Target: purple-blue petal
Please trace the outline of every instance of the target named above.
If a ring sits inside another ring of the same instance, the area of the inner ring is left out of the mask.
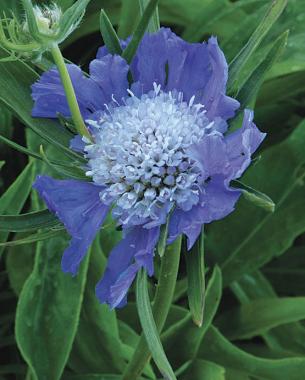
[[[74,151],[83,153],[84,151],[85,145],[86,145],[82,138],[83,137],[79,135],[75,135],[70,141],[70,149],[74,150]]]
[[[228,169],[229,164],[227,154],[227,148],[223,136],[219,134],[215,134],[211,135],[204,135],[198,144],[191,145],[188,149],[188,156],[197,162],[205,178],[216,174],[225,173]]]
[[[90,67],[90,78],[86,77],[78,66],[71,64],[67,66],[73,85],[82,116],[85,120],[93,113],[104,109],[106,104],[110,103],[114,99],[119,102],[128,95],[127,90],[129,86],[127,78],[129,67],[125,61],[119,56],[106,55],[99,59],[91,62]],[[65,93],[58,70],[54,68],[47,72],[43,73],[41,77],[32,87],[32,97],[34,101],[34,106],[32,112],[32,117],[56,118],[59,113],[67,117],[71,116]]]
[[[202,103],[204,104],[207,111],[207,116],[212,120],[216,117],[220,117],[225,120],[226,120],[234,116],[235,112],[239,107],[239,102],[231,97],[226,96],[226,87],[228,76],[228,66],[225,57],[218,44],[217,38],[211,37],[208,42],[207,47],[209,56],[210,68],[210,73],[211,73],[204,89],[204,93],[202,99]]]
[[[171,244],[177,237],[183,234],[187,236],[187,247],[189,251],[196,241],[200,234],[202,227],[202,223],[194,217],[194,213],[190,211],[186,212],[180,209],[176,209],[172,214],[169,225],[169,230],[167,244]],[[192,210],[194,211],[196,210],[195,205]]]
[[[218,117],[226,120],[234,116],[236,109],[239,108],[239,102],[232,98],[226,96],[226,87],[228,76],[228,66],[223,53],[219,47],[215,37],[210,38],[208,43],[201,43],[191,44],[184,41],[173,33],[170,29],[161,28],[159,32],[154,34],[146,34],[141,42],[136,55],[134,66],[136,69],[132,67],[133,77],[136,83],[133,87],[133,89],[137,95],[150,91],[153,87],[154,82],[160,85],[165,91],[176,90],[183,92],[184,100],[188,101],[195,95],[195,103],[203,103],[207,111],[207,116],[212,120]]]
[[[230,179],[238,178],[242,175],[251,162],[251,156],[262,142],[265,138],[266,134],[259,131],[253,121],[253,111],[246,109],[244,113],[244,117],[242,127],[230,134],[225,137],[231,174],[230,175]]]
[[[33,186],[38,192],[40,196],[45,202],[50,211],[56,214],[56,215],[65,226],[72,238],[69,247],[65,250],[62,261],[62,268],[64,272],[69,272],[75,275],[81,262],[108,212],[108,206],[105,206],[100,200],[99,194],[102,189],[101,187],[89,182],[74,180],[57,180],[47,176],[38,176]]]
[[[127,90],[129,87],[127,76],[129,70],[129,66],[124,59],[117,55],[112,55],[108,54],[98,59],[93,60],[90,64],[90,76],[93,81],[98,84],[101,91],[102,96],[99,101],[100,101],[100,109],[104,109],[104,104],[108,104],[114,100],[120,104],[122,99],[128,96]]]
[[[235,205],[241,194],[240,190],[230,188],[225,177],[221,175],[214,175],[209,182],[204,188],[200,196],[200,202],[189,211],[185,212],[179,208],[175,209],[171,217],[169,227],[169,242],[173,241],[178,236],[183,233],[188,236],[188,249],[190,249],[198,237],[199,236],[202,225],[217,220],[224,218],[234,210]]]
[[[159,228],[145,229],[141,227],[134,227],[118,244],[112,251],[109,257],[106,270],[103,277],[97,285],[96,290],[97,296],[102,303],[106,303],[112,307],[121,307],[125,305],[127,301],[127,292],[138,270],[142,267],[146,269],[149,275],[153,275],[153,261],[154,249],[159,237]]]
[[[59,73],[57,69],[54,68],[42,74],[42,75],[37,82],[32,85],[32,97],[34,101],[34,106],[32,112],[32,117],[57,118],[57,113],[59,113],[66,117],[70,117],[71,115]],[[99,97],[100,99],[100,90],[97,84],[89,78],[85,77],[80,68],[72,63],[67,66],[73,85],[80,109],[83,116],[85,118],[91,113],[96,111],[100,106]]]

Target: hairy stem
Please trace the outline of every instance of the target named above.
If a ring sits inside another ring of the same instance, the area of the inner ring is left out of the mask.
[[[58,46],[56,45],[50,50],[53,57],[54,61],[57,66],[61,79],[65,92],[67,100],[72,117],[75,127],[78,133],[82,136],[84,136],[91,140],[91,136],[88,131],[86,127],[81,114],[80,111],[75,93],[71,79],[61,52]]]
[[[162,259],[160,275],[158,284],[152,308],[155,322],[159,333],[161,332],[166,320],[172,301],[174,293],[179,265],[181,246],[181,237],[179,237],[172,245],[168,246]],[[122,380],[136,380],[141,374],[145,366],[150,359],[150,353],[143,332],[131,360],[125,369]]]

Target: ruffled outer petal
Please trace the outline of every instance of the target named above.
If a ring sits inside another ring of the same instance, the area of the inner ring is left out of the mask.
[[[211,74],[204,89],[204,93],[202,98],[202,102],[205,106],[207,110],[207,116],[212,120],[217,117],[221,117],[222,119],[226,120],[234,116],[235,112],[239,107],[239,102],[236,100],[226,95],[226,87],[228,76],[228,66],[225,57],[218,44],[217,38],[211,37],[208,42],[207,47],[209,55],[210,66]]]
[[[210,38],[208,43],[197,44],[191,44],[184,41],[173,33],[168,29],[162,28],[158,33],[145,35],[139,47],[132,70],[134,79],[137,83],[134,87],[138,96],[140,92],[145,93],[152,89],[154,82],[161,85],[165,91],[175,90],[182,91],[184,95],[184,100],[189,101],[192,96],[195,95],[195,102],[204,104],[207,110],[207,115],[211,120],[217,117],[220,117],[225,120],[234,116],[235,111],[239,106],[239,102],[225,95],[228,76],[228,67],[224,56],[219,46],[215,37]]]
[[[75,275],[81,262],[108,212],[108,207],[101,203],[99,195],[102,188],[91,183],[77,180],[56,180],[47,176],[38,176],[33,186],[47,205],[50,211],[56,214],[56,215],[65,226],[72,238],[69,247],[65,250],[62,261],[62,268],[64,272],[69,272]]]
[[[127,78],[128,66],[126,62],[119,56],[106,55],[100,59],[92,61],[90,67],[90,78],[85,77],[80,68],[75,65],[67,65],[82,115],[86,119],[94,112],[105,109],[105,104],[112,102],[112,97],[118,101],[127,96],[128,82]],[[58,113],[62,113],[66,118],[71,116],[58,70],[54,68],[49,71],[44,73],[41,77],[32,87],[32,97],[35,103],[32,112],[32,117],[56,118]]]
[[[141,227],[134,227],[118,245],[112,251],[109,257],[107,267],[103,277],[96,287],[97,296],[102,303],[106,303],[112,307],[121,307],[125,305],[127,301],[127,293],[130,286],[133,281],[138,270],[142,267],[146,269],[149,275],[153,275],[153,261],[154,249],[159,237],[159,228],[145,229]]]
[[[57,118],[58,112],[66,117],[71,116],[59,73],[57,69],[54,68],[49,71],[43,73],[39,80],[32,85],[32,97],[35,103],[32,112],[32,117]],[[81,112],[84,118],[99,108],[100,104],[99,100],[100,94],[100,90],[96,83],[89,78],[86,78],[79,67],[73,64],[66,65],[67,66],[73,85]]]
[[[116,102],[121,103],[122,99],[127,97],[128,93],[127,90],[129,87],[127,76],[129,69],[129,67],[124,59],[117,55],[111,55],[109,54],[104,56],[100,59],[96,59],[91,62],[90,67],[90,77],[99,87],[103,96],[100,100],[101,105],[100,109],[104,108],[104,104],[107,104],[112,102],[114,98]]]
[[[194,206],[191,210],[187,212],[177,209],[173,212],[169,226],[169,242],[171,242],[182,233],[188,236],[188,249],[191,248],[198,237],[200,233],[202,225],[224,218],[234,210],[235,205],[241,194],[241,190],[230,188],[227,184],[227,180],[222,175],[215,175],[204,189],[200,197],[200,203]]]
[[[243,123],[241,128],[226,136],[225,140],[227,148],[227,154],[229,162],[230,168],[230,178],[232,179],[239,178],[247,168],[251,162],[251,156],[256,150],[265,138],[266,134],[259,131],[253,121],[253,111],[246,109],[244,113]]]
[[[173,213],[170,221],[169,232],[169,242],[173,241],[176,237],[182,233],[188,236],[188,249],[192,246],[199,234],[202,224],[209,223],[223,218],[233,211],[236,202],[241,194],[241,190],[230,188],[229,185],[230,181],[241,176],[251,162],[251,156],[262,142],[266,134],[259,131],[253,122],[253,112],[249,110],[245,110],[242,127],[234,132],[224,137],[218,134],[204,136],[200,143],[190,147],[188,152],[190,157],[197,161],[202,171],[204,177],[209,179],[203,188],[200,197],[200,203],[187,212],[177,209]]]

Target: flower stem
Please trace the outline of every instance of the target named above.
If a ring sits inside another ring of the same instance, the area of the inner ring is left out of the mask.
[[[179,237],[172,245],[168,246],[162,259],[159,280],[152,308],[155,322],[159,333],[161,332],[169,312],[173,297],[176,283],[179,265],[181,248],[181,237]],[[141,374],[145,366],[150,359],[150,353],[143,333],[142,333],[139,341],[132,358],[124,372],[122,380],[136,380]]]
[[[76,129],[79,134],[86,137],[91,140],[91,136],[86,127],[81,114],[80,111],[75,93],[71,79],[68,71],[63,57],[58,45],[54,45],[50,51],[53,57],[54,61],[57,66],[61,79],[65,92],[67,100],[72,117]]]

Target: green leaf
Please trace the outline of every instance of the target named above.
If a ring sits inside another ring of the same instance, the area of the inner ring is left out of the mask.
[[[252,187],[259,188],[273,199],[277,206],[274,213],[267,213],[242,199],[233,213],[222,221],[217,222],[210,226],[206,243],[212,254],[211,256],[220,263],[223,271],[224,283],[226,285],[240,278],[243,274],[254,271],[269,261],[274,257],[282,254],[290,247],[295,238],[305,231],[305,215],[303,211],[305,204],[304,191],[305,161],[304,151],[305,133],[305,123],[303,121],[285,141],[265,151],[257,165],[249,169],[243,178],[243,182]]]
[[[160,257],[162,258],[164,255],[166,249],[166,245],[168,236],[168,229],[169,225],[170,215],[169,215],[165,224],[162,225],[160,229],[160,235],[159,240],[157,246],[157,251]]]
[[[212,362],[211,362],[204,360],[195,360],[193,364],[191,366],[182,377],[182,380],[198,379],[211,380],[226,380],[225,373],[225,368],[222,367]]]
[[[31,246],[16,246],[10,247],[6,249],[6,259],[5,264],[10,286],[14,290],[15,294],[19,296],[25,282],[32,272],[33,270],[35,255],[35,243]]]
[[[12,213],[17,214],[21,211],[25,204],[26,200],[27,200],[32,188],[32,183],[34,179],[34,174],[33,167],[32,163],[29,163],[22,172],[17,178],[14,182],[5,192],[0,198],[0,214],[8,213]],[[4,243],[7,241],[8,235],[9,230],[7,228],[4,233],[0,233],[0,242]],[[3,251],[0,247],[0,256]]]
[[[241,189],[243,194],[245,198],[246,199],[251,202],[257,206],[262,208],[269,212],[274,212],[275,206],[274,202],[265,194],[244,184],[240,181],[238,180],[234,180],[230,183],[235,187]]]
[[[89,259],[88,254],[81,266],[77,277],[73,277],[62,272],[60,265],[62,253],[67,244],[65,239],[54,238],[45,244],[39,243],[33,272],[25,283],[19,298],[16,315],[16,338],[20,352],[31,370],[33,380],[59,380],[61,376],[69,356],[77,329],[85,286]]]
[[[40,34],[36,20],[36,18],[34,12],[34,8],[31,0],[22,0],[22,2],[26,15],[26,17],[28,25],[28,29],[32,37],[36,39],[35,36],[39,37]]]
[[[0,117],[1,133],[4,137],[9,138],[11,138],[13,134],[14,129],[13,118],[11,111],[6,107],[2,105],[0,105]],[[2,145],[4,144],[0,143],[1,150],[3,149]]]
[[[234,87],[238,87],[238,78],[241,71],[246,67],[249,60],[250,60],[263,39],[281,14],[285,8],[287,4],[287,0],[277,0],[272,2],[266,14],[250,38],[247,43],[235,57],[230,64],[229,69],[229,77],[227,87],[229,92],[234,92]]]
[[[287,30],[275,40],[265,57],[261,60],[259,64],[244,83],[240,87],[237,94],[237,98],[240,102],[241,110],[251,105],[257,94],[264,80],[266,75],[272,66],[279,58],[282,54],[286,46],[289,32]]]
[[[29,149],[22,146],[10,140],[5,137],[0,135],[0,141],[6,144],[14,149],[31,157],[38,159],[42,159],[40,155],[38,153],[34,152]]]
[[[106,259],[100,245],[100,237],[98,236],[95,240],[91,248],[90,261],[88,273],[88,278],[84,295],[84,299],[78,329],[69,360],[69,365],[76,373],[121,373],[125,365],[123,357],[123,351],[115,311],[110,309],[107,305],[100,303],[96,296],[95,291],[96,285],[102,276],[106,266]]]
[[[45,140],[55,146],[67,156],[70,160],[84,162],[84,158],[69,149],[70,140],[72,139],[73,135],[63,128],[57,123],[53,121],[45,119],[33,118],[31,116],[31,111],[33,107],[33,103],[31,99],[31,87],[39,77],[28,65],[20,61],[14,61],[16,62],[4,63],[0,63],[0,101],[4,103],[22,122],[33,130],[37,134]],[[6,54],[0,48],[0,57]]]
[[[118,25],[118,35],[121,39],[125,39],[129,37],[134,31],[134,29],[139,17],[139,5],[137,1],[138,0],[124,0],[122,3]]]
[[[303,280],[305,276],[305,254],[304,256],[305,249],[304,245],[297,245],[292,247],[288,250],[280,257],[273,260],[264,267],[262,269],[264,275],[268,277],[268,279],[275,289],[277,293],[282,294],[289,294],[298,296],[302,296],[305,292],[305,285]]]
[[[0,198],[0,213],[7,213],[19,211],[23,206],[31,190],[32,186],[33,175],[32,171],[32,163],[29,163],[13,183]]]
[[[184,330],[183,333],[183,345],[180,345],[182,332],[180,329],[178,334],[174,335],[170,335],[166,332],[164,333],[166,338],[163,342],[165,349],[168,354],[170,361],[177,366],[190,360],[193,360],[197,355],[201,342],[204,341],[204,337],[215,316],[220,302],[222,290],[222,278],[220,269],[216,266],[207,285],[205,303],[205,311],[202,326],[199,328],[192,323],[182,325]],[[180,319],[185,319],[185,314],[183,318],[181,315]],[[179,350],[175,350],[175,347],[179,347]]]
[[[119,39],[107,15],[104,10],[101,10],[100,17],[100,30],[105,44],[109,51],[109,53],[114,54],[120,55],[122,54],[122,50]]]
[[[157,366],[159,370],[166,379],[171,380],[176,380],[176,377],[165,355],[152,313],[148,292],[147,285],[147,279],[145,271],[142,269],[139,273],[137,279],[137,304],[139,316],[147,344],[149,348],[154,361]]]
[[[153,33],[157,32],[160,28],[160,24],[158,8],[157,6],[150,20],[148,25],[147,30],[149,33]],[[139,0],[140,10],[142,16],[149,2],[149,0]]]
[[[40,231],[36,233],[20,239],[14,240],[8,242],[0,243],[0,247],[9,247],[22,245],[31,244],[40,241],[45,240],[56,237],[61,234],[65,229],[64,227],[60,227],[58,228],[45,231]]]
[[[100,374],[91,374],[93,375],[87,374],[85,375],[83,374],[79,375],[67,375],[63,376],[63,380],[120,380],[122,379],[121,375],[117,375],[105,374],[106,375]]]
[[[305,373],[305,358],[268,359],[257,357],[242,350],[228,341],[213,325],[209,330],[200,348],[199,357],[212,361],[221,366],[236,370],[242,373],[269,380],[302,380],[301,374]]]
[[[152,16],[156,9],[159,0],[150,0],[148,4],[134,33],[131,40],[126,48],[123,52],[122,56],[129,64],[131,63],[139,45],[143,37],[148,26],[150,20]]]
[[[193,19],[187,22],[185,30],[182,37],[186,40],[190,42],[199,42],[202,38],[206,31],[206,28],[209,23],[214,21],[215,17],[217,19],[222,13],[224,9],[227,11],[228,6],[227,2],[223,0],[219,0],[216,2],[212,0],[206,0],[206,1],[198,3],[196,9],[194,5],[194,11]]]
[[[305,297],[297,297],[291,298],[287,297],[285,298],[270,298],[258,299],[231,310],[223,314],[217,321],[217,325],[230,340],[243,339],[248,339],[266,332],[275,327],[285,324],[305,319]]]
[[[33,212],[25,214],[18,215],[0,215],[0,231],[21,232],[26,232],[43,228],[53,227],[58,225],[59,223],[56,217],[52,214],[46,209],[41,211]]]
[[[203,318],[204,314],[205,292],[205,274],[204,251],[204,231],[202,228],[202,231],[194,246],[190,252],[186,252],[187,277],[188,287],[188,297],[189,305],[193,320],[196,325],[200,327],[202,326]]]
[[[296,323],[289,323],[273,329],[263,334],[263,338],[266,342],[269,348],[274,351],[289,351],[289,355],[302,356],[305,354],[305,329],[300,323],[294,322]],[[251,302],[251,300],[264,299],[272,297],[277,300],[277,296],[267,280],[258,270],[250,275],[245,275],[237,282],[232,285],[232,290],[241,303],[244,304]],[[293,261],[293,258],[288,255],[289,261]],[[304,257],[304,252],[302,249],[302,254]],[[289,289],[285,289],[288,293]],[[281,259],[286,256],[284,255]]]
[[[0,161],[0,171],[5,164],[5,161]]]
[[[273,35],[269,37],[272,40],[276,34],[277,35],[286,29],[290,29],[291,31],[288,44],[284,54],[279,62],[276,63],[268,75],[269,78],[279,77],[285,75],[303,70],[305,69],[305,56],[303,47],[304,45],[304,30],[305,4],[304,0],[289,0],[286,8],[281,17],[279,22],[273,27]]]
[[[88,4],[91,0],[77,0],[72,6],[65,11],[60,21],[60,32],[63,36],[68,34],[70,29],[75,25],[79,24],[84,15],[86,8]]]

